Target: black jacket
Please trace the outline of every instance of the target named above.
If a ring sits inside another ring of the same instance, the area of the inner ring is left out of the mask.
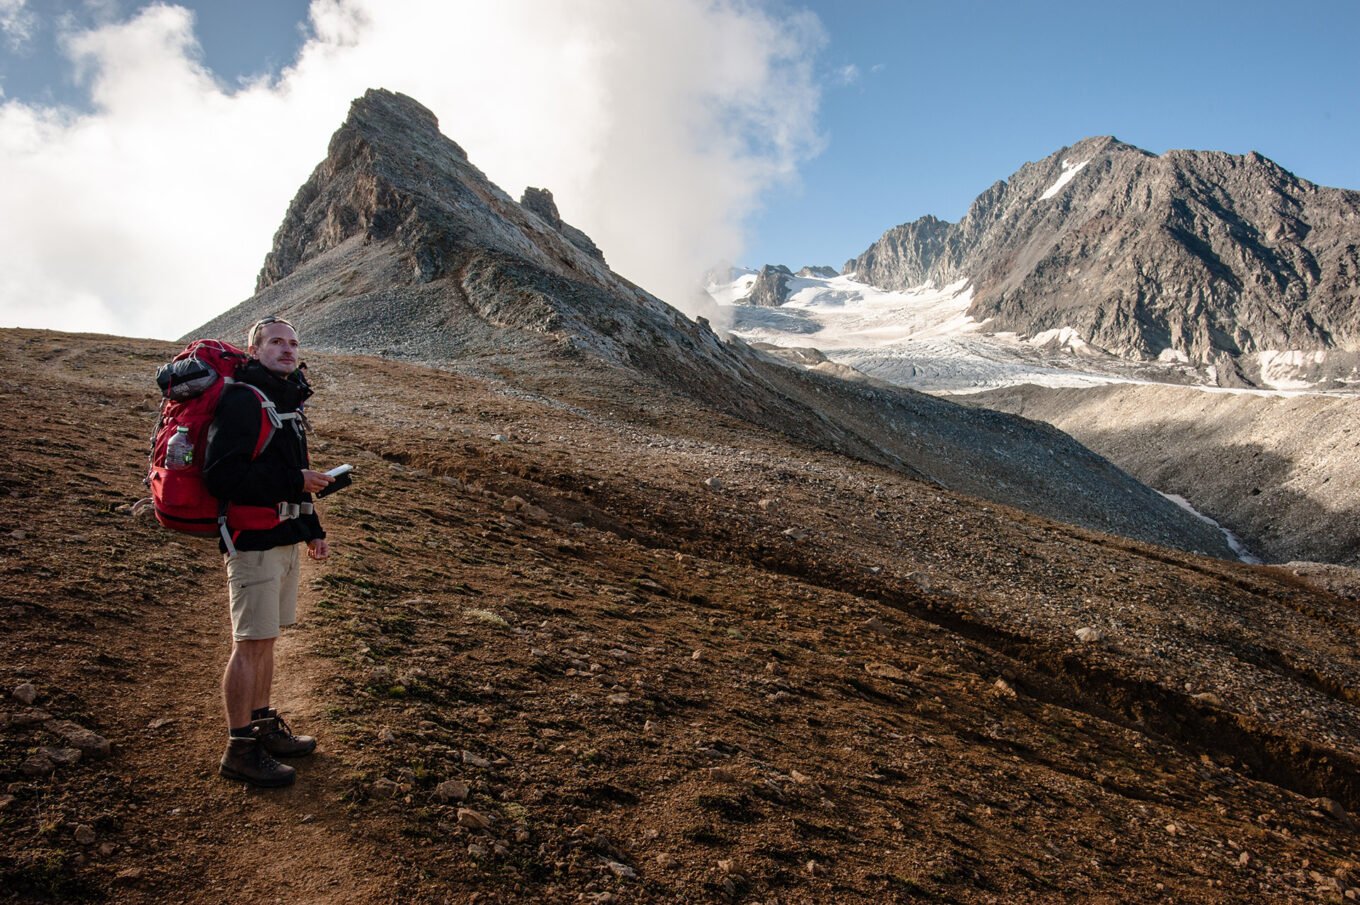
[[[261,406],[258,396],[242,387],[229,386],[225,389],[208,432],[203,475],[208,490],[219,499],[238,504],[274,507],[280,502],[299,503],[313,500],[303,489],[302,469],[308,467],[306,439],[299,419],[284,422],[255,460],[251,458],[262,425]],[[237,378],[260,389],[282,414],[297,411],[312,392],[299,370],[285,380],[268,371],[257,361],[251,361]],[[237,550],[259,551],[325,537],[317,515],[311,514],[281,522],[277,527],[262,531],[241,531],[234,541]]]

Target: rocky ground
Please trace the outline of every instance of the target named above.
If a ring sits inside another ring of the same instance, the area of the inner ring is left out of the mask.
[[[555,902],[1317,902],[1360,898],[1353,809],[1360,808],[1360,617],[1346,572],[1327,574],[1332,591],[1289,568],[1241,566],[1082,530],[962,496],[765,432],[614,372],[438,371],[369,357],[312,356],[317,464],[354,463],[357,483],[322,505],[337,555],[304,571],[301,624],[283,638],[276,705],[321,744],[288,791],[256,792],[215,776],[223,739],[216,682],[227,653],[225,590],[213,542],[173,535],[133,512],[157,399],[151,374],[176,348],[161,342],[4,330],[8,353],[0,362],[0,692],[0,898],[51,901]]]
[[[1209,391],[1187,387],[1119,384],[1092,388],[1050,388],[1028,385],[953,397],[957,401],[1021,415],[1055,425],[1150,486],[1182,496],[1243,539],[1256,554],[1271,562],[1312,561],[1360,567],[1360,398],[1353,394],[1279,394]]]

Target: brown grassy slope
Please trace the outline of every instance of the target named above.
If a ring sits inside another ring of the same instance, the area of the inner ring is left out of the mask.
[[[215,685],[226,652],[223,586],[212,543],[177,538],[122,510],[137,494],[154,397],[149,375],[169,344],[9,330],[0,372],[1,681],[39,687],[38,708],[108,736],[114,752],[33,779],[19,765],[53,738],[18,701],[0,706],[0,888],[7,897],[211,902],[242,895],[301,901],[912,901],[1316,901],[1324,885],[1336,899],[1353,879],[1354,832],[1337,806],[1359,807],[1354,605],[1296,583],[1288,573],[1198,558],[1050,523],[772,437],[601,370],[590,383],[439,372],[372,359],[327,357],[313,361],[317,464],[355,463],[357,485],[323,504],[337,558],[304,574],[303,624],[284,638],[277,702],[322,742],[290,791],[250,793],[213,775],[222,740]],[[440,800],[440,782],[466,781],[467,801]],[[1089,625],[1104,638],[1084,645],[1072,633]]]

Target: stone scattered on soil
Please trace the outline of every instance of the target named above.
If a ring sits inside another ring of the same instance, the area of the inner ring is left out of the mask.
[[[1324,813],[1344,826],[1350,827],[1354,825],[1350,816],[1344,807],[1338,802],[1333,799],[1324,797],[1314,800],[1317,807]]]
[[[20,765],[19,769],[22,774],[29,777],[38,778],[50,775],[55,770],[55,766],[51,759],[42,754],[34,754],[25,759]]]
[[[38,753],[46,757],[58,766],[67,766],[78,763],[82,756],[81,749],[68,747],[62,748],[45,746],[40,748]]]
[[[435,790],[436,797],[442,802],[461,801],[466,799],[470,791],[468,784],[461,780],[451,779],[440,783]]]
[[[78,844],[86,846],[92,845],[96,840],[96,834],[93,828],[83,824],[76,827],[74,834],[74,839]]]
[[[13,725],[22,727],[50,721],[51,717],[46,711],[35,708],[31,708],[11,715],[10,721]]]
[[[459,826],[479,832],[489,830],[492,824],[491,819],[477,811],[466,808],[460,808],[457,812],[457,822]]]
[[[107,757],[111,752],[110,742],[101,736],[73,722],[64,720],[49,720],[43,725],[46,730],[60,737],[87,755],[98,758]]]
[[[865,671],[870,675],[875,677],[888,679],[896,681],[905,681],[907,678],[907,674],[899,668],[890,664],[878,662],[870,662],[865,664]]]
[[[1102,633],[1097,629],[1090,627],[1083,627],[1075,630],[1075,636],[1084,643],[1095,643],[1100,641],[1103,637]]]
[[[477,755],[464,749],[461,753],[461,757],[463,764],[481,768],[488,768],[491,764],[491,760]]]
[[[609,860],[605,864],[613,874],[621,879],[636,879],[638,875],[635,869],[621,862]]]
[[[36,687],[32,684],[27,682],[17,686],[12,692],[12,696],[26,706],[31,706],[37,698],[38,694]]]

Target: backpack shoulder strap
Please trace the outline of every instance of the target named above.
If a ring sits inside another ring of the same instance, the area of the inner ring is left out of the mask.
[[[298,413],[279,413],[275,405],[262,390],[248,383],[228,379],[228,387],[237,386],[249,389],[257,398],[260,404],[261,424],[258,438],[251,459],[258,458],[273,437],[274,433],[286,422],[298,418]]]

